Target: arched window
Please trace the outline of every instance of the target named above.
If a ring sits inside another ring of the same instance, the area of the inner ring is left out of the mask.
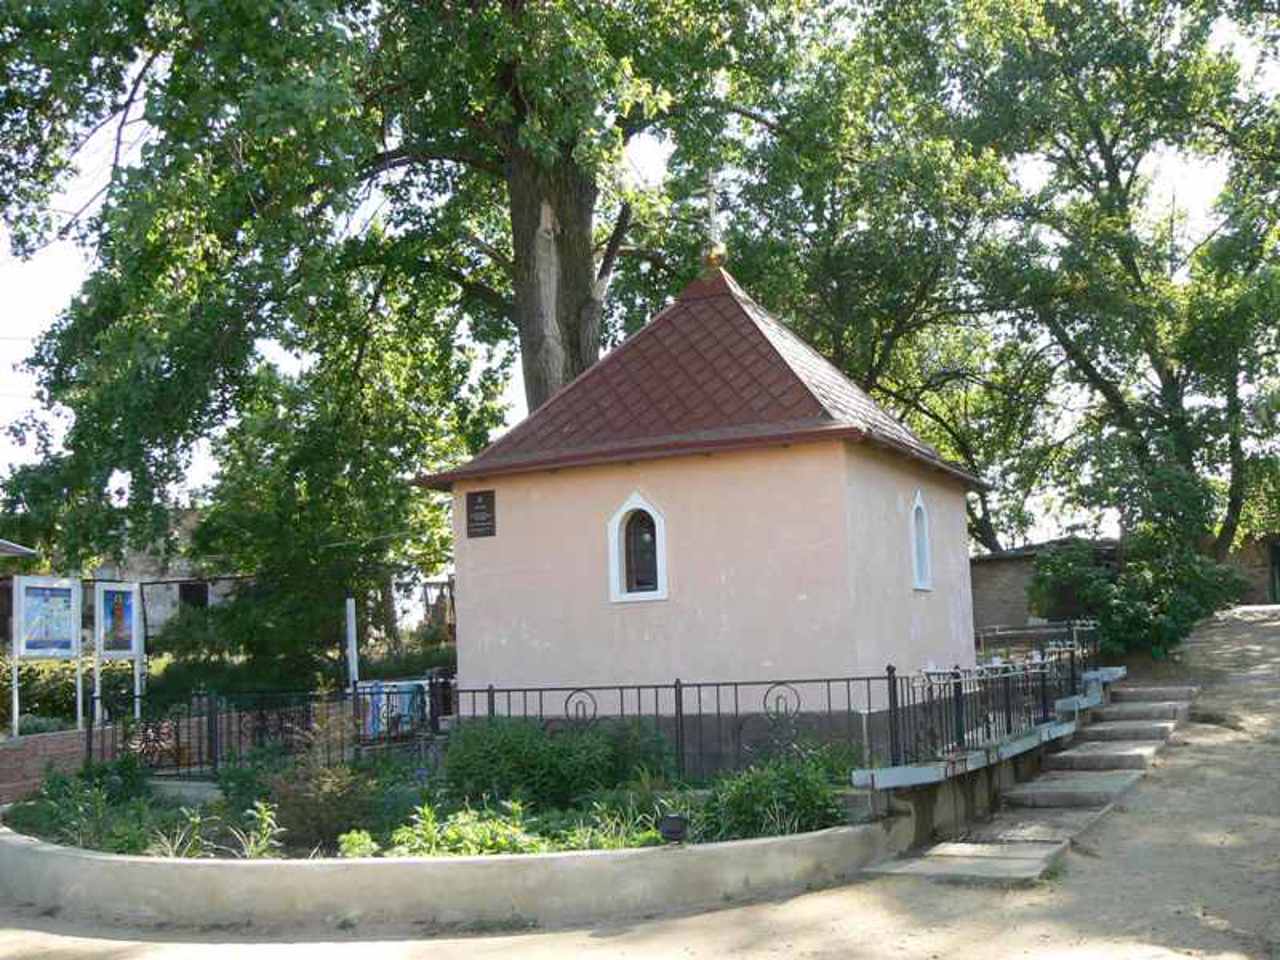
[[[614,602],[661,600],[667,598],[666,550],[665,525],[662,513],[637,492],[633,494],[611,518],[608,531],[610,596]]]
[[[656,525],[651,514],[642,509],[637,509],[630,514],[626,522],[625,531],[625,580],[627,592],[631,593],[656,591],[658,586]]]
[[[914,588],[921,590],[927,590],[932,588],[930,540],[927,511],[921,493],[917,490],[911,516],[911,538]]]

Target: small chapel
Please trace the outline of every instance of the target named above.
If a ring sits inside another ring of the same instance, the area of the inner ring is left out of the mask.
[[[624,684],[845,677],[882,673],[889,662],[901,670],[974,664],[966,496],[980,481],[942,457],[749,296],[714,260],[670,305],[471,461],[418,482],[453,495],[459,684],[469,688]]]

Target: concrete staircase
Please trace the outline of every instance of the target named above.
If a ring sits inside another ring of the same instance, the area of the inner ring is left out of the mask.
[[[1072,840],[1097,823],[1124,794],[1139,782],[1179,723],[1187,718],[1196,687],[1147,687],[1126,684],[1110,690],[1110,704],[1090,711],[1096,721],[1078,729],[1071,747],[1044,757],[1042,775],[1001,793],[1003,809],[988,822],[969,831],[964,842],[940,843],[911,858],[883,863],[868,869],[871,874],[922,877],[945,882],[1015,886],[1034,883],[1060,864]]]

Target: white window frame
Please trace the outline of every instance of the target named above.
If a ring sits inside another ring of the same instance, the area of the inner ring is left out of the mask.
[[[932,551],[928,510],[921,491],[917,489],[911,509],[910,536],[910,555],[912,568],[914,589],[920,591],[929,591],[933,589],[932,572]],[[923,570],[918,546],[921,536],[920,523],[922,518],[923,524]]]
[[[636,490],[611,517],[608,528],[609,588],[611,602],[618,603],[661,601],[668,599],[667,555],[667,544],[664,515],[660,510]],[[630,592],[626,590],[625,544],[625,527],[627,521],[636,510],[644,510],[653,518],[655,530],[657,569],[657,590]]]

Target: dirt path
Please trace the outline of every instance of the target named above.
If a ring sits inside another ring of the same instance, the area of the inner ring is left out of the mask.
[[[0,957],[27,960],[181,958],[185,960],[358,957],[399,958],[732,957],[885,958],[1044,958],[1050,960],[1193,957],[1280,960],[1280,607],[1237,609],[1203,626],[1185,649],[1180,661],[1143,669],[1153,680],[1194,679],[1206,685],[1191,722],[1151,774],[1070,856],[1062,875],[1033,889],[1003,893],[905,879],[876,879],[786,900],[691,916],[585,930],[496,937],[414,940],[412,930],[357,944],[331,933],[274,942],[137,932],[110,936],[45,918],[0,911]]]

